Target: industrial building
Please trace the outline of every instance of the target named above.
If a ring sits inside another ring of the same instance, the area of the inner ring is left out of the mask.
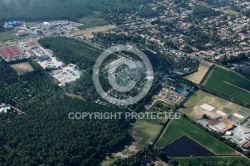
[[[8,21],[10,22],[5,22],[4,24],[4,28],[7,29],[12,29],[18,26],[21,26],[21,22],[19,21]]]
[[[208,127],[209,128],[215,131],[220,133],[224,133],[229,130],[230,130],[235,127],[234,123],[233,122],[228,120],[229,119],[222,118],[218,118],[220,119],[211,120],[213,121],[209,122]]]
[[[35,42],[31,41],[32,42],[28,42],[24,43],[25,48],[26,47],[29,47],[31,49],[37,49],[38,47],[38,46]]]
[[[26,56],[30,58],[36,58],[38,56],[31,50],[25,50]]]
[[[24,53],[20,48],[15,45],[11,46],[1,47],[0,50],[0,54],[3,59],[8,62],[13,61],[14,61],[22,59],[26,57]]]
[[[15,36],[20,37],[24,37],[29,35],[26,31],[22,30],[21,30],[15,34],[17,35]]]

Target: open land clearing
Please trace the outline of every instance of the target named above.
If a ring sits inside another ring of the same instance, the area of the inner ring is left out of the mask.
[[[235,12],[237,11],[230,9],[226,9],[228,10],[224,10],[223,12],[230,15],[239,15],[239,12]]]
[[[150,120],[144,119],[146,120],[137,120],[136,123],[133,124],[132,132],[137,132],[138,134],[141,138],[136,144],[138,149],[142,150],[144,148],[149,144],[152,144],[155,138],[156,138],[162,127],[163,126],[159,124],[160,120]]]
[[[162,125],[159,124],[160,120],[142,119],[138,119],[133,125],[131,130],[130,131],[130,135],[133,137],[134,141],[131,145],[125,147],[125,148],[123,151],[119,152],[113,154],[113,158],[107,157],[106,160],[104,160],[102,164],[103,166],[107,166],[114,162],[116,160],[120,158],[126,158],[132,155],[133,155],[140,150],[143,150],[148,144],[152,144],[153,142],[156,138],[162,128]]]
[[[247,103],[250,104],[250,80],[233,71],[224,69],[224,68],[219,67],[215,67],[209,74],[205,80],[203,84],[204,85],[209,88],[213,89],[217,91],[225,94],[242,101]]]
[[[94,37],[93,33],[104,32],[114,29],[118,28],[117,27],[116,25],[106,25],[104,26],[100,26],[92,28],[87,28],[89,29],[75,31],[71,36],[80,36],[82,35],[86,37],[87,38],[92,38]]]
[[[234,113],[241,109],[241,106],[223,99],[215,96],[211,94],[198,90],[197,92],[193,94],[191,98],[184,104],[185,108],[181,108],[180,111],[190,117],[191,119],[196,120],[202,119],[202,115],[206,114],[207,115],[212,118],[216,118],[221,117],[222,113],[225,113],[226,115]],[[205,109],[205,105],[212,107],[214,107],[215,108],[211,110],[210,108]]]
[[[237,152],[233,149],[227,145],[217,139],[211,135],[207,133],[195,125],[183,118],[179,119],[176,119],[172,121],[166,130],[161,137],[159,141],[156,146],[160,148],[163,148],[172,143],[179,138],[185,135],[186,135],[215,154],[216,155],[237,155]]]
[[[213,64],[204,60],[201,60],[198,68],[198,71],[192,74],[185,77],[183,77],[197,84],[200,84],[202,80],[205,76],[207,72],[208,72],[210,68]]]
[[[21,75],[34,71],[34,69],[28,62],[24,62],[22,63],[21,63],[10,65],[11,67],[12,68],[16,71],[18,75]]]
[[[108,24],[108,20],[107,22],[105,19],[98,17],[100,16],[93,15],[92,16],[86,17],[79,19],[79,22],[83,24],[83,25],[79,27],[81,29],[90,28],[98,26],[102,26],[103,25]]]

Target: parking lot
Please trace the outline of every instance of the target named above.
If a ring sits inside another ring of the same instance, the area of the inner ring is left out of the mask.
[[[79,79],[82,74],[82,73],[76,65],[70,64],[68,66],[59,68],[59,69],[51,71],[51,72],[48,74],[59,82],[59,86],[65,86],[65,84],[76,80]]]

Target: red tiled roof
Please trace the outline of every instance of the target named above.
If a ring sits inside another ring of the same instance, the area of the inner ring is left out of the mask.
[[[16,46],[7,46],[9,47],[4,47],[0,48],[0,54],[5,58],[11,57],[12,56],[16,56],[22,54],[22,53],[21,49]]]
[[[242,146],[246,149],[248,149],[250,146],[250,142],[249,141]]]
[[[24,44],[29,47],[34,47],[38,45],[34,42],[28,42]]]

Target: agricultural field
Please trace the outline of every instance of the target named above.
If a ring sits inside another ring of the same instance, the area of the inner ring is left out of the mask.
[[[164,132],[156,146],[159,148],[161,148],[165,147],[184,135],[186,135],[212,152],[216,155],[237,155],[237,152],[233,149],[217,139],[204,131],[190,122],[183,118],[179,119],[177,119],[172,121],[169,125],[165,132]]]
[[[34,69],[28,62],[25,62],[21,63],[10,65],[11,67],[12,68],[16,71],[18,75],[23,75],[30,72],[34,71]]]
[[[237,99],[250,104],[250,80],[242,76],[237,73],[230,70],[224,69],[219,67],[215,67],[214,70],[211,71],[205,80],[203,84],[204,85],[207,87],[215,90],[233,97]]]
[[[184,77],[185,78],[197,84],[200,84],[202,80],[205,76],[206,74],[209,70],[213,64],[204,60],[201,60],[199,64],[198,71],[194,73]]]
[[[179,165],[182,166],[187,165],[185,164],[189,163],[189,165],[196,166],[200,166],[201,164],[201,163],[205,162],[209,162],[213,161],[213,163],[214,163],[222,165],[226,164],[230,162],[237,161],[244,161],[246,163],[250,163],[249,159],[248,159],[245,157],[240,157],[242,156],[236,157],[228,156],[230,157],[224,156],[226,157],[219,156],[221,157],[197,157],[181,158],[175,158],[174,161],[178,161]]]
[[[212,118],[216,118],[222,116],[220,115],[215,112],[219,110],[222,111],[228,115],[228,114],[232,114],[235,113],[241,109],[241,106],[218,97],[200,90],[199,90],[193,94],[188,101],[184,104],[184,108],[181,108],[179,111],[184,114],[185,114],[192,119],[196,121],[197,120],[203,119],[202,116],[203,115],[205,114]],[[215,108],[214,110],[210,111],[208,111],[200,107],[204,104],[207,104]]]

